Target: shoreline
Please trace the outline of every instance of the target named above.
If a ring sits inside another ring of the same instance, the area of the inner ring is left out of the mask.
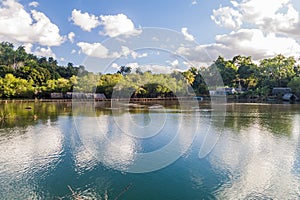
[[[26,103],[43,102],[48,103],[46,102],[52,103],[50,102],[57,103],[70,103],[74,101],[79,102],[88,102],[92,101],[97,102],[120,102],[124,101],[128,103],[128,99],[0,99],[0,103]],[[171,102],[175,103],[181,101],[198,101],[192,97],[180,97],[178,98],[172,97],[168,98],[131,98],[129,101],[130,103],[137,102],[145,103],[166,102]],[[256,103],[277,104],[288,104],[286,103],[295,104],[299,104],[300,102],[298,101],[293,102],[289,101],[278,100],[272,101],[263,100],[251,99],[238,99],[230,97],[226,97],[226,103]],[[208,97],[204,97],[203,100],[197,102],[202,103],[208,103],[212,100]]]

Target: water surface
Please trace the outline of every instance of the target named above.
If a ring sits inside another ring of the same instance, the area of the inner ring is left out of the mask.
[[[75,106],[70,103],[1,103],[0,111],[0,199],[74,199],[77,194],[80,198],[95,199],[210,199],[298,199],[300,195],[300,152],[299,141],[300,119],[300,104],[227,104],[225,120],[222,127],[211,115],[219,115],[211,110],[209,105],[200,105],[200,109],[188,109],[178,106],[152,107],[154,108],[132,106],[128,109],[113,109],[101,103]],[[166,154],[162,154],[162,163],[177,151],[182,153],[179,159],[161,169],[146,173],[128,173],[128,169],[136,162],[137,154],[151,152],[163,148],[173,140],[177,133],[181,136],[176,148]],[[201,157],[199,153],[202,145],[213,144],[216,139],[217,143],[205,157]],[[105,143],[104,137],[115,145]],[[133,130],[132,126],[141,127]],[[135,138],[138,133],[141,138]]]

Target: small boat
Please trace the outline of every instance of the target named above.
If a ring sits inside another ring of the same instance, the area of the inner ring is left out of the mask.
[[[295,95],[291,93],[287,93],[282,96],[282,100],[287,101],[297,101],[299,98]]]
[[[33,108],[31,106],[28,106],[24,108],[28,110],[31,109]]]
[[[153,106],[149,106],[148,109],[163,109],[165,108],[161,105],[151,105]]]
[[[203,101],[203,97],[197,96],[196,96],[193,98],[199,101]]]
[[[268,96],[267,99],[267,101],[271,102],[276,101],[277,101],[277,97],[275,96]]]

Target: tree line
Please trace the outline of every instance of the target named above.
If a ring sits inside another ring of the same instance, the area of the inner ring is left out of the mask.
[[[158,97],[169,97],[181,95],[209,95],[209,90],[215,90],[219,85],[215,85],[215,88],[210,88],[207,83],[208,80],[215,80],[217,76],[216,73],[220,73],[223,82],[225,87],[239,88],[243,90],[243,95],[251,95],[266,96],[271,94],[272,88],[277,87],[291,87],[294,93],[300,94],[300,67],[294,57],[286,57],[283,55],[278,55],[271,58],[262,59],[258,62],[252,61],[251,57],[238,55],[231,59],[227,60],[221,56],[216,59],[211,66],[205,67],[192,67],[183,72],[175,71],[169,74],[156,74],[149,71],[143,72],[141,68],[133,69],[129,66],[122,66],[115,74],[97,74],[87,71],[84,66],[74,66],[71,62],[64,66],[60,66],[54,58],[38,57],[32,54],[27,53],[22,45],[15,49],[12,43],[2,42],[0,45],[0,98],[49,98],[52,92],[58,92],[63,93],[75,91],[78,92],[91,92],[104,93],[109,99],[113,95],[122,95],[117,91],[129,92],[132,96],[137,98]]]

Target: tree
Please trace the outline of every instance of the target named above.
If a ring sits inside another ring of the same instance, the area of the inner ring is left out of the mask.
[[[214,60],[214,65],[216,66],[220,73],[223,80],[225,86],[229,86],[231,87],[235,86],[235,81],[234,81],[236,77],[237,71],[237,67],[230,61],[226,61],[223,57],[219,56],[215,62]]]
[[[207,86],[203,78],[203,75],[207,74],[207,68],[203,67],[202,66],[199,70],[197,69],[192,67],[190,70],[194,75],[195,73],[195,79],[192,85],[193,88],[196,95],[208,95],[209,93]]]
[[[19,46],[15,52],[15,58],[14,62],[23,62],[27,60],[28,56],[28,55],[25,50],[24,46]]]
[[[140,67],[138,67],[135,72],[137,74],[142,75],[143,73],[143,72]]]
[[[27,66],[25,66],[17,69],[15,74],[17,75],[15,76],[28,80],[32,80],[35,84],[40,86],[41,85],[51,78],[50,72],[46,69],[41,67],[32,68]]]
[[[14,45],[12,43],[6,42],[2,42],[0,45],[0,63],[1,65],[12,66],[14,63],[15,58]]]
[[[189,70],[186,71],[182,73],[183,76],[186,80],[187,84],[192,85],[195,79],[195,75]]]
[[[97,85],[99,78],[99,76],[92,73],[89,73],[89,74],[82,77],[78,77],[78,82],[75,86],[74,84],[74,90],[77,92],[96,92]]]
[[[13,74],[14,73],[14,69],[12,67],[4,65],[1,65],[0,68],[0,77],[4,78],[6,74],[9,74],[7,73]]]
[[[295,77],[288,83],[288,87],[290,87],[294,93],[299,94],[300,94],[300,77]]]
[[[115,85],[119,83],[120,81],[124,79],[124,77],[119,73],[115,74],[105,74],[101,75],[99,80],[98,81],[97,86],[97,90],[95,90],[99,93],[103,93],[107,96],[106,97],[110,98],[112,95]]]
[[[56,89],[54,89],[58,92],[65,93],[71,91],[71,85],[69,80],[68,79],[60,78],[58,79],[57,80],[56,85]]]
[[[117,70],[117,73],[122,74],[124,76],[125,76],[131,73],[131,67],[121,66],[119,70],[118,72]]]
[[[296,62],[294,58],[290,57],[286,58],[286,57],[280,54],[272,58],[263,59],[260,63],[260,75],[261,75],[260,79],[262,82],[262,86],[266,86],[267,85],[270,87],[286,87],[288,83],[295,75],[294,66]]]
[[[237,71],[236,82],[242,86],[242,88],[253,89],[257,86],[258,82],[258,75],[257,73],[258,69],[257,65],[253,63],[250,56],[246,57],[238,55],[239,56],[235,56],[232,61],[233,63],[238,69]]]
[[[0,97],[12,98],[13,97],[23,97],[32,98],[34,94],[34,89],[32,85],[33,83],[32,81],[28,81],[24,79],[18,78],[17,78],[12,74],[6,74],[5,77],[0,79],[0,86],[1,84],[0,91]]]

